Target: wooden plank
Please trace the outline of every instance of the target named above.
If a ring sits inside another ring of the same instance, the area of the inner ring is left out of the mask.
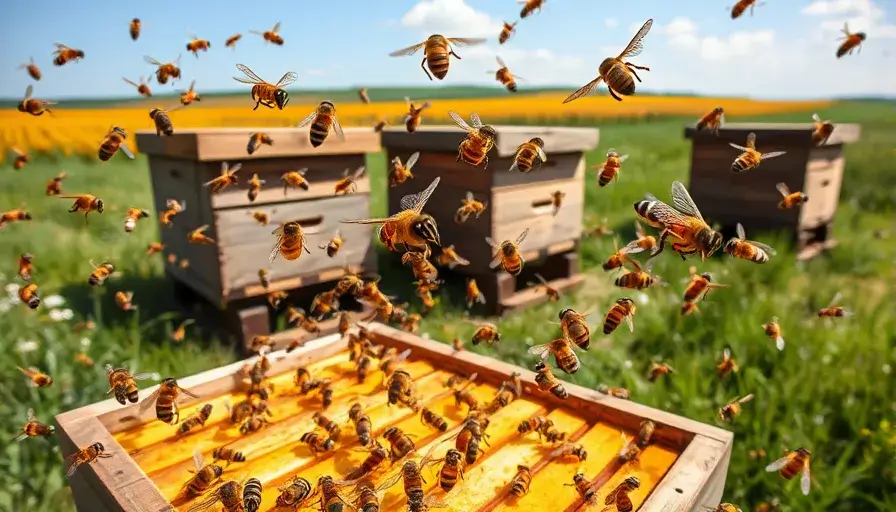
[[[767,139],[787,145],[808,147],[812,145],[811,136],[815,128],[814,123],[727,123],[719,131],[718,137],[722,138],[733,137],[737,139],[745,140],[748,133],[755,132],[759,140]],[[861,126],[857,124],[835,124],[835,129],[828,141],[829,145],[857,142],[860,138]],[[684,134],[685,138],[697,140],[707,140],[717,136],[706,131],[697,132],[695,125],[690,125],[685,128]]]
[[[641,510],[647,511],[660,510],[671,512],[687,512],[699,510],[701,506],[712,507],[717,506],[722,494],[721,489],[715,488],[711,494],[701,497],[701,493],[717,473],[726,474],[731,451],[730,438],[728,443],[698,435],[679,456],[664,479],[655,487],[649,497],[643,502]]]
[[[495,148],[497,156],[506,157],[514,156],[519,145],[535,137],[540,137],[544,142],[544,150],[549,156],[553,153],[579,153],[592,150],[598,146],[599,131],[595,128],[549,127],[496,125],[491,125],[497,133]],[[382,143],[383,147],[425,152],[437,152],[456,151],[459,144],[466,136],[466,132],[460,128],[452,125],[438,125],[434,126],[422,126],[411,135],[402,127],[388,127],[382,131]]]
[[[843,176],[843,167],[835,164],[822,169],[817,169],[806,174],[802,190],[810,199],[799,208],[799,225],[805,228],[819,226],[831,222],[835,216],[838,204]],[[838,161],[842,164],[842,159]]]
[[[154,130],[141,130],[136,133],[136,140],[141,152],[150,155],[160,155],[197,161],[245,160],[308,155],[331,155],[373,153],[380,151],[380,135],[369,128],[344,128],[345,141],[341,141],[337,136],[331,134],[322,145],[316,148],[312,147],[309,140],[308,128],[265,128],[199,128],[178,130],[172,136],[158,137]],[[262,132],[271,136],[274,142],[272,146],[263,146],[252,155],[248,155],[246,148],[250,134],[255,132]]]
[[[516,293],[509,298],[505,299],[500,302],[501,307],[507,309],[514,309],[526,307],[546,301],[548,297],[542,288],[535,286]],[[548,281],[549,286],[563,293],[570,291],[584,282],[585,276],[581,274],[566,278],[556,279]]]

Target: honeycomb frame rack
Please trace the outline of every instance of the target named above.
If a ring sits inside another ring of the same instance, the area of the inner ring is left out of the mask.
[[[576,511],[588,508],[572,485],[574,474],[582,472],[596,492],[595,510],[603,509],[606,496],[627,477],[636,476],[642,485],[629,494],[636,511],[696,511],[717,506],[723,492],[734,435],[725,430],[564,382],[569,395],[564,401],[537,389],[532,371],[420,337],[377,323],[364,323],[373,344],[412,352],[400,367],[410,375],[422,405],[447,420],[446,432],[424,424],[411,408],[388,405],[382,372],[376,368],[360,383],[354,363],[349,361],[348,340],[337,334],[317,339],[290,353],[276,352],[267,355],[272,364],[267,374],[274,388],[268,402],[272,414],[266,427],[244,435],[232,424],[224,401],[242,401],[245,394],[236,375],[257,357],[177,380],[179,385],[200,397],[180,400],[180,421],[209,403],[213,411],[204,425],[180,436],[176,427],[157,420],[151,408],[141,415],[139,403],[122,406],[114,398],[57,415],[55,421],[63,456],[100,441],[109,456],[81,466],[69,479],[75,503],[80,512],[141,512],[186,511],[203,498],[184,499],[181,488],[193,475],[193,455],[198,449],[209,464],[215,448],[225,446],[244,453],[245,461],[226,464],[219,483],[255,477],[263,484],[261,511],[322,510],[316,496],[304,508],[276,507],[279,488],[297,476],[307,479],[316,489],[319,476],[329,475],[340,482],[370,454],[361,447],[347,412],[352,404],[360,402],[371,419],[372,433],[388,450],[390,445],[382,436],[384,430],[394,425],[410,436],[416,447],[407,460],[419,459],[428,453],[440,458],[455,444],[468,410],[459,408],[446,381],[451,375],[478,376],[467,388],[482,405],[491,401],[500,385],[518,371],[524,388],[521,396],[489,416],[487,445],[449,494],[439,488],[439,463],[423,468],[423,492],[442,501],[443,511]],[[335,449],[315,455],[300,437],[317,428],[312,415],[321,409],[321,399],[313,393],[300,395],[292,382],[299,367],[306,368],[314,378],[332,378],[333,400],[323,414],[337,422],[342,431]],[[583,460],[552,457],[555,447],[535,434],[519,434],[519,423],[540,415],[552,420],[558,430],[567,434],[566,442],[581,444],[589,455]],[[636,439],[642,420],[652,420],[656,427],[650,442],[634,462],[619,461],[619,450]],[[408,501],[400,482],[379,492],[381,511],[406,511]],[[519,465],[529,466],[532,476],[528,493],[521,498],[510,497],[509,488]],[[368,476],[377,485],[401,468],[402,461],[390,466],[388,461]],[[141,401],[157,388],[140,390]],[[206,510],[216,512],[223,508],[218,502]],[[350,499],[353,487],[342,492]]]

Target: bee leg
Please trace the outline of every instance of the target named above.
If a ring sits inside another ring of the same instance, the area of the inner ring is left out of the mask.
[[[642,82],[642,81],[634,69],[628,65],[627,66],[628,71],[632,73],[632,75],[639,81],[637,82]]]
[[[462,60],[460,56],[456,54],[452,49],[449,53],[449,55],[453,56],[459,60]]]
[[[611,96],[618,101],[622,101],[622,99],[614,92],[612,88],[608,87],[608,90]]]
[[[423,59],[421,62],[421,67],[432,82],[433,79],[429,72],[426,68],[425,66],[426,62],[426,58],[425,55]]]
[[[253,111],[258,109],[257,108],[259,107],[260,103],[260,101],[258,101],[253,109]]]
[[[483,169],[487,169],[489,159],[486,155],[484,158],[484,165]],[[478,213],[477,215],[477,219],[479,217]]]

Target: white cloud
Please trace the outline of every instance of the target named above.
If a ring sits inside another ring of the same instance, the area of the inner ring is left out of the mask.
[[[464,60],[452,65],[450,73],[453,80],[462,83],[497,84],[492,73],[499,68],[495,56],[500,56],[508,66],[513,74],[525,78],[519,82],[520,88],[545,85],[584,83],[594,78],[598,62],[588,64],[582,58],[559,54],[544,48],[529,50],[512,47],[496,47],[483,45],[455,49]]]
[[[475,10],[463,0],[423,0],[414,5],[400,20],[402,26],[418,29],[426,34],[441,34],[447,37],[497,37],[503,25],[501,21],[492,18],[489,14]]]
[[[612,17],[605,20],[604,23],[607,28],[614,28],[618,26],[619,25],[619,21],[615,18],[612,18]]]
[[[661,32],[665,34],[670,45],[674,48],[698,54],[701,59],[711,61],[721,61],[737,57],[749,56],[759,49],[771,47],[775,40],[773,30],[749,31],[735,31],[723,37],[717,36],[700,36],[697,24],[687,17],[676,17],[669,24],[662,28]]]
[[[326,70],[320,69],[309,69],[304,73],[310,76],[323,76],[327,74]]]
[[[896,38],[896,25],[887,23],[885,19],[885,12],[873,0],[817,0],[804,8],[801,13],[808,16],[829,17],[834,16],[834,18],[823,20],[819,25],[825,33],[825,37],[832,33],[840,33],[846,23],[850,28],[850,32],[862,31],[868,33],[869,39],[888,38]]]

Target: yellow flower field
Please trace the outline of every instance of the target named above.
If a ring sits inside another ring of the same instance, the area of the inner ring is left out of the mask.
[[[831,101],[769,101],[683,97],[634,96],[618,102],[607,96],[585,98],[569,104],[562,104],[563,94],[552,93],[540,95],[477,99],[434,100],[432,109],[424,113],[423,124],[438,124],[451,123],[446,111],[453,110],[466,117],[472,112],[478,113],[484,122],[504,122],[557,123],[566,119],[575,124],[575,119],[590,120],[614,117],[640,118],[670,116],[684,116],[697,118],[717,106],[723,106],[728,116],[744,116],[820,109],[829,105]],[[146,108],[120,108],[87,110],[62,108],[51,115],[36,117],[21,113],[13,109],[0,110],[0,161],[9,157],[10,149],[15,148],[31,153],[59,152],[67,156],[95,154],[107,130],[113,125],[123,127],[129,134],[154,128]],[[272,127],[293,126],[316,107],[311,104],[291,104],[283,111],[261,108],[252,112],[252,102],[247,93],[244,106],[204,105],[195,103],[170,115],[176,129],[203,127]],[[345,126],[372,126],[381,118],[398,125],[407,109],[403,102],[388,102],[365,104],[355,102],[337,104],[339,121]],[[128,146],[137,150],[132,139]]]

